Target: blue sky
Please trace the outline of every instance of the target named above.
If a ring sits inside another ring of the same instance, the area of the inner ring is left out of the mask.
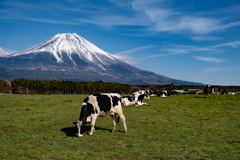
[[[0,0],[0,56],[2,56],[28,48],[45,40],[58,33],[76,33],[105,51],[116,56],[124,61],[141,69],[150,71],[176,79],[216,85],[240,85],[240,0],[234,0],[161,0],[57,0]]]

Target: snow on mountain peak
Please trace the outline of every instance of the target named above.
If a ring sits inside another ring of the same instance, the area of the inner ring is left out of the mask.
[[[64,62],[63,59],[62,54],[65,53],[68,55],[69,59],[71,59],[74,64],[77,65],[74,61],[71,56],[73,54],[77,54],[82,60],[89,61],[96,63],[97,61],[105,65],[109,62],[106,62],[106,58],[104,59],[100,58],[103,56],[112,61],[116,61],[117,60],[113,56],[106,52],[102,50],[85,39],[75,33],[59,33],[42,42],[27,49],[12,54],[7,57],[14,56],[16,56],[28,54],[32,53],[36,54],[42,52],[48,52],[54,56],[56,58],[57,62]],[[98,65],[101,67],[101,64]]]

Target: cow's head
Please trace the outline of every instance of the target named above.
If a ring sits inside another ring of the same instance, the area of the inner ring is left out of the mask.
[[[91,116],[91,111],[89,111],[87,106],[88,106],[86,102],[83,102],[82,105],[82,107],[80,115],[80,119],[76,122],[73,123],[77,126],[78,130],[78,137],[82,137],[83,135],[84,129],[85,131],[85,126],[86,122],[91,121],[89,118],[90,114]]]
[[[150,97],[146,94],[144,94],[144,99],[150,99]]]
[[[163,93],[166,97],[168,95],[167,91],[163,91]]]
[[[145,90],[147,91],[145,93],[149,95],[153,92],[149,90]]]
[[[78,137],[83,137],[84,127],[85,129],[85,123],[83,123],[83,121],[78,120],[77,122],[73,122],[73,124],[75,124],[77,126],[78,130]]]

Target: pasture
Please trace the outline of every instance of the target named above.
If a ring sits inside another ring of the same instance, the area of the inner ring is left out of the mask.
[[[128,133],[123,133],[124,129],[121,120],[117,125],[115,133],[111,133],[112,127],[112,120],[110,116],[98,118],[95,125],[96,131],[92,136],[88,136],[91,125],[87,126],[82,138],[77,138],[77,129],[72,123],[79,118],[82,100],[89,95],[0,95],[0,159],[81,159],[226,159],[240,159],[240,95],[217,95],[215,99],[208,98],[204,98],[204,95],[174,95],[167,98],[153,97],[149,100],[143,100],[151,105],[149,106],[123,106],[123,112],[125,116],[128,129]]]

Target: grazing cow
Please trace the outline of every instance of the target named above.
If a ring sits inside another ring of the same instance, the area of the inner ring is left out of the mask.
[[[159,92],[158,91],[157,96],[163,97],[167,97],[171,95],[171,93],[167,91],[162,91],[164,92]]]
[[[212,99],[212,95],[213,93],[215,99],[215,94],[214,87],[210,85],[206,85],[204,88],[205,98],[207,98],[209,93],[210,95],[211,93],[211,97]]]
[[[96,121],[97,117],[104,117],[108,115],[111,115],[113,122],[113,128],[112,132],[114,132],[116,128],[116,123],[118,123],[117,114],[120,117],[123,123],[125,132],[127,132],[126,122],[125,121],[125,117],[123,114],[121,104],[121,97],[119,94],[113,93],[103,93],[99,94],[95,94],[85,98],[82,104],[82,107],[79,120],[73,124],[77,124],[76,125],[78,129],[78,137],[82,137],[84,132],[85,124],[91,122],[91,130],[89,134],[90,135],[92,135],[95,130],[94,126]]]

